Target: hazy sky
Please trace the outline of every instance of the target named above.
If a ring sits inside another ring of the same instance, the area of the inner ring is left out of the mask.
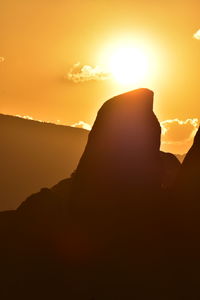
[[[178,119],[173,125],[194,127],[190,123],[179,124],[179,120],[200,118],[200,86],[199,82],[200,62],[200,40],[193,38],[194,33],[200,28],[200,0],[183,1],[179,0],[168,1],[156,0],[142,0],[138,1],[128,0],[78,0],[69,1],[65,0],[1,0],[0,11],[0,113],[25,115],[29,115],[36,119],[55,121],[59,119],[63,123],[74,123],[80,121],[92,124],[98,109],[105,100],[112,96],[125,90],[141,86],[153,89],[155,93],[155,100],[154,109],[160,121]],[[130,41],[137,48],[142,48],[147,56],[150,64],[149,72],[143,81],[128,86],[121,84],[115,80],[99,76],[99,68],[106,68],[110,58],[121,45],[123,46],[123,41]],[[68,77],[76,62],[80,62],[77,73],[83,66],[90,66],[82,70],[83,81],[76,83]],[[93,80],[83,80],[90,79],[90,72]],[[182,136],[183,141],[188,136]]]

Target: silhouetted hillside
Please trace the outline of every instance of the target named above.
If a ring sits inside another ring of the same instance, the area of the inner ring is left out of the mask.
[[[146,89],[139,89],[113,98],[105,103],[99,111],[84,152],[76,169],[70,178],[64,179],[50,189],[44,188],[39,192],[31,195],[14,211],[0,213],[1,255],[4,259],[1,268],[1,294],[4,299],[28,299],[67,299],[74,300],[109,299],[166,300],[196,299],[196,288],[189,271],[191,252],[188,259],[183,240],[184,227],[177,210],[180,200],[176,196],[173,186],[180,172],[180,162],[173,154],[160,152],[160,125],[153,111],[153,92]],[[184,271],[180,263],[184,257]]]
[[[88,132],[82,129],[34,121],[6,115],[0,115],[0,139],[1,143],[0,152],[1,177],[0,184],[0,210],[16,209],[24,199],[31,194],[38,191],[43,187],[50,187],[63,178],[68,177],[76,167],[78,161],[82,153],[87,140]]]

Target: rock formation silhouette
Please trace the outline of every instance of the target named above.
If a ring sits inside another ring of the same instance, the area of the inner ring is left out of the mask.
[[[0,214],[0,232],[2,239],[1,253],[5,260],[1,269],[4,275],[1,281],[4,287],[3,295],[9,294],[9,300],[19,295],[21,299],[26,299],[28,294],[30,299],[69,299],[75,300],[102,299],[106,300],[115,299],[177,299],[195,299],[180,286],[185,282],[178,271],[181,267],[180,250],[185,251],[183,240],[184,229],[182,225],[184,218],[177,218],[178,208],[174,183],[182,178],[180,164],[172,154],[160,152],[160,125],[153,111],[153,92],[147,89],[139,89],[115,97],[107,101],[99,111],[93,127],[89,135],[88,142],[77,168],[71,177],[60,182],[50,189],[46,188],[26,199],[16,211]],[[192,286],[187,275],[188,288]]]
[[[182,194],[189,194],[190,196],[198,194],[199,188],[199,180],[200,160],[200,130],[199,128],[194,139],[193,145],[186,155],[183,162],[181,167],[181,171],[176,183],[176,186]]]
[[[112,225],[111,216],[122,217],[122,210],[126,219],[128,211],[136,210],[136,202],[134,203],[133,198],[142,197],[142,194],[159,190],[161,187],[160,137],[161,131],[160,125],[153,111],[153,92],[147,89],[139,89],[115,97],[105,102],[99,111],[89,136],[87,144],[74,175],[72,186],[71,209],[73,214],[77,216],[78,220],[85,216],[87,222],[91,221],[92,226],[88,224],[91,229],[96,222],[100,227],[104,221],[107,228],[106,218]],[[142,204],[138,204],[138,209]]]
[[[199,189],[200,156],[200,129],[198,129],[193,144],[191,148],[186,155],[174,184],[173,189],[173,195],[172,199],[174,200],[173,208],[174,212],[174,224],[176,224],[176,230],[174,230],[174,234],[176,237],[176,246],[178,254],[177,255],[180,266],[184,259],[187,265],[183,273],[186,279],[188,278],[188,274],[192,273],[193,275],[192,279],[193,287],[196,290],[197,286],[196,279],[198,276],[198,271],[200,267],[200,259],[199,255],[200,251],[200,217],[199,219],[200,212]],[[198,292],[196,291],[199,296]]]
[[[159,155],[160,143],[160,135],[161,131],[159,122],[153,112],[153,92],[147,89],[139,89],[115,97],[105,102],[99,111],[92,129],[90,133],[87,145],[76,170],[74,180],[82,183],[85,188],[89,185],[90,189],[100,182],[106,185],[107,182],[115,185],[115,190],[119,185],[126,189],[131,185],[131,189],[146,185],[150,188],[160,186],[160,159]]]

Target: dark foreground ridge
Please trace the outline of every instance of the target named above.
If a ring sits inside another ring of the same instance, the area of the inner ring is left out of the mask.
[[[0,213],[1,250],[2,264],[0,281],[2,285],[1,291],[2,299],[57,299],[84,300],[165,299],[199,299],[200,293],[198,280],[200,263],[199,253],[200,247],[199,235],[200,231],[198,191],[198,172],[200,168],[199,132],[182,166],[173,154],[160,152],[160,125],[153,111],[153,92],[147,89],[139,89],[115,97],[107,101],[99,111],[93,127],[90,133],[86,147],[77,168],[70,178],[65,179],[50,189],[44,188],[38,193],[31,196],[22,203],[17,210]]]

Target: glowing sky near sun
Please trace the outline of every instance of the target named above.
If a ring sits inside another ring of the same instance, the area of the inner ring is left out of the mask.
[[[0,12],[0,112],[15,115],[28,115],[36,119],[47,121],[75,124],[79,121],[92,124],[97,111],[104,101],[117,94],[130,89],[140,87],[146,87],[154,90],[155,94],[154,110],[161,121],[178,119],[183,120],[200,118],[200,88],[199,81],[200,59],[200,43],[199,39],[200,17],[200,2],[195,0],[188,1],[174,0],[165,1],[161,0],[120,1],[116,0],[75,1],[2,0]]]

